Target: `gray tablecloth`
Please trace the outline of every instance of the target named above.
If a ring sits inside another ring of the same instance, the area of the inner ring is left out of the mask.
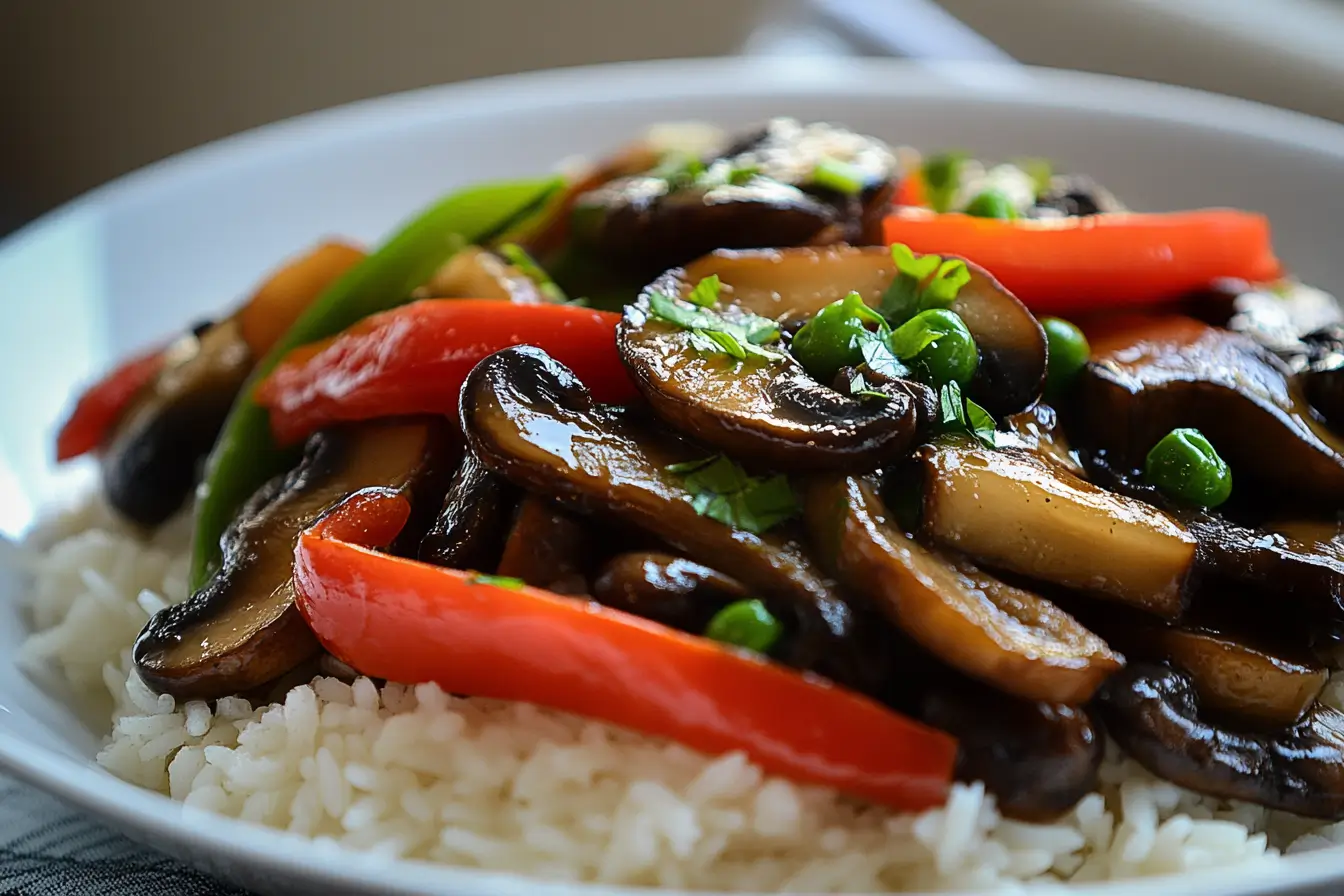
[[[46,794],[11,779],[0,777],[0,896],[246,896],[244,891],[224,884],[144,848]]]

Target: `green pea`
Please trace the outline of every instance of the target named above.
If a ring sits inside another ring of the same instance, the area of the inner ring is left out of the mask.
[[[983,218],[1013,220],[1019,217],[1017,212],[1011,201],[1005,193],[996,189],[988,189],[981,192],[971,199],[963,211],[966,215]]]
[[[1228,466],[1204,435],[1198,429],[1180,428],[1171,431],[1152,448],[1146,458],[1144,473],[1146,480],[1172,498],[1188,504],[1211,508],[1221,505],[1231,496],[1232,476]]]
[[[716,613],[705,628],[705,636],[714,640],[734,645],[762,653],[767,652],[779,639],[783,632],[783,626],[758,598],[733,602]]]
[[[912,360],[930,382],[939,385],[955,381],[960,385],[966,384],[973,376],[979,364],[979,354],[975,340],[961,317],[949,309],[936,309],[922,312],[890,334],[889,342],[898,358]]]
[[[827,305],[795,334],[790,346],[790,351],[809,373],[820,382],[830,383],[842,367],[853,366],[863,363],[862,347],[864,341],[872,338],[871,330],[873,326],[884,333],[887,328],[882,316],[867,306],[857,293],[850,293],[847,297]]]
[[[1050,396],[1060,395],[1082,370],[1090,358],[1090,346],[1086,337],[1078,327],[1060,318],[1044,317],[1039,321],[1047,337],[1048,353],[1048,366],[1046,382],[1046,393]]]

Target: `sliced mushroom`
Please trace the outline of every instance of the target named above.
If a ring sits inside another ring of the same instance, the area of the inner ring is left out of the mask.
[[[797,187],[758,177],[742,185],[690,186],[678,188],[660,176],[640,175],[616,180],[580,198],[574,209],[572,231],[577,243],[612,264],[631,272],[650,273],[663,270],[721,247],[741,248],[805,245],[837,223],[838,215],[833,207]]]
[[[333,505],[355,490],[376,486],[404,489],[416,505],[437,478],[440,454],[448,444],[446,424],[436,421],[372,423],[318,433],[310,439],[299,467],[261,488],[223,538],[224,558],[220,571],[186,602],[160,611],[150,620],[135,643],[133,654],[136,669],[150,689],[182,699],[212,699],[244,692],[268,682],[316,655],[320,648],[294,604],[292,573],[294,546],[299,535]]]
[[[513,265],[486,249],[472,246],[455,253],[431,278],[419,292],[426,297],[455,298],[476,298],[504,300],[522,304],[535,304],[545,301],[533,280]]]
[[[802,125],[790,119],[778,119],[704,163],[704,172],[696,177],[661,176],[657,171],[615,180],[578,198],[574,206],[573,230],[577,243],[620,267],[650,274],[679,265],[714,249],[801,245],[878,239],[878,224],[888,202],[896,172],[896,158],[882,142],[825,124]],[[822,159],[843,162],[860,177],[858,193],[831,189],[813,179],[813,172]]]
[[[1204,708],[1253,724],[1282,727],[1297,723],[1315,702],[1328,678],[1328,670],[1306,657],[1297,657],[1250,644],[1244,639],[1217,632],[1152,626],[1134,630],[1115,640],[1131,656],[1168,661],[1189,674]]]
[[[830,303],[843,298],[851,291],[858,292],[869,306],[877,307],[897,273],[889,250],[879,247],[831,247],[781,250],[716,251],[686,266],[682,279],[691,285],[710,275],[719,275],[725,300],[755,314],[778,320],[784,323],[813,316]],[[1027,408],[1040,396],[1046,370],[1046,343],[1044,333],[1033,315],[984,269],[967,261],[971,277],[950,308],[963,318],[980,351],[980,363],[967,391],[969,396],[996,415],[1007,415]]]
[[[521,487],[601,517],[639,527],[659,537],[697,562],[727,570],[759,595],[787,604],[798,622],[786,661],[800,667],[824,670],[827,661],[844,661],[852,614],[832,582],[814,566],[802,546],[784,526],[762,535],[730,527],[695,512],[681,479],[669,466],[704,457],[704,451],[639,421],[627,410],[598,405],[572,373],[538,348],[523,346],[502,350],[479,363],[464,386],[462,405],[463,426],[471,448],[486,466]]]
[[[1300,371],[1298,377],[1303,393],[1311,407],[1335,427],[1344,426],[1344,324],[1336,324],[1308,334],[1301,339],[1306,350],[1300,361]]]
[[[490,571],[497,567],[519,497],[517,490],[504,479],[492,472],[468,450],[449,485],[439,514],[420,544],[418,556],[424,562],[456,569]]]
[[[979,685],[937,683],[926,697],[920,715],[924,721],[955,736],[960,744],[955,774],[962,781],[982,781],[1005,816],[1035,822],[1048,822],[1073,807],[1082,797],[1096,790],[1105,741],[1085,710],[1068,706],[1013,699]]]
[[[650,292],[681,297],[693,287],[674,269],[649,287],[635,304],[627,307],[617,332],[618,350],[633,378],[657,414],[673,426],[734,455],[781,470],[870,469],[906,450],[915,440],[921,421],[914,391],[891,391],[886,400],[858,399],[815,381],[793,358],[781,352],[777,361],[751,357],[739,362],[725,354],[700,353],[692,344],[693,333],[652,316],[649,310]],[[720,313],[732,320],[739,312],[731,307]],[[929,391],[911,382],[911,390]]]
[[[1076,452],[1072,450],[1062,426],[1056,409],[1046,404],[1039,402],[1026,410],[1006,417],[1002,422],[1008,433],[1020,447],[1034,452],[1043,459],[1057,465],[1070,474],[1081,479],[1086,479],[1087,475]]]
[[[179,509],[196,484],[198,465],[212,446],[238,392],[250,372],[253,358],[236,319],[229,319],[178,339],[168,352],[163,370],[126,410],[103,451],[101,460],[104,488],[110,504],[125,517],[143,526],[158,526]]]
[[[1344,713],[1317,703],[1298,724],[1270,733],[1247,733],[1218,726],[1204,719],[1197,690],[1189,674],[1163,666],[1139,662],[1118,673],[1103,689],[1100,708],[1109,733],[1126,752],[1155,774],[1180,786],[1223,799],[1242,800],[1312,818],[1344,819]]]
[[[917,452],[925,473],[921,531],[935,543],[964,552],[987,565],[1116,600],[1165,618],[1177,618],[1184,607],[1187,581],[1195,564],[1197,539],[1172,516],[1133,499],[1102,490],[1025,450],[989,450],[967,440],[941,439]]]
[[[1220,592],[1230,587],[1248,594],[1256,611],[1272,606],[1276,617],[1283,617],[1313,641],[1322,636],[1337,636],[1344,622],[1344,558],[1335,546],[1300,541],[1286,534],[1247,528],[1210,515],[1196,514],[1189,528],[1199,541],[1197,560],[1201,585],[1193,609],[1201,610],[1206,603],[1214,610],[1225,600]]]
[[[1027,211],[1028,217],[1041,218],[1062,216],[1067,217],[1088,216],[1097,214],[1122,212],[1126,209],[1113,195],[1091,178],[1084,175],[1073,174],[1052,176],[1045,190],[1039,194],[1033,207]]]
[[[858,478],[817,477],[807,486],[805,517],[815,551],[853,592],[863,596],[920,645],[947,664],[995,688],[1027,699],[1070,704],[1082,704],[1123,661],[1099,638],[1049,601],[997,580],[964,562],[921,546],[893,524],[892,516],[873,484]]]
[[[594,582],[593,595],[600,603],[685,631],[701,633],[716,611],[729,603],[749,597],[749,592],[741,583],[708,567],[680,557],[656,552],[632,552],[615,556],[603,568]]]
[[[520,579],[529,585],[561,594],[580,595],[588,592],[587,574],[594,562],[598,547],[591,524],[558,506],[554,502],[528,495],[521,502],[497,569],[498,575]]]
[[[1079,403],[1086,430],[1095,447],[1106,449],[1130,467],[1139,468],[1150,448],[1173,428],[1197,427],[1231,465],[1236,482],[1266,486],[1265,496],[1288,494],[1299,502],[1335,507],[1344,501],[1344,442],[1316,420],[1279,360],[1246,336],[1208,326],[1187,318],[1160,318],[1093,342],[1093,359],[1082,378]]]

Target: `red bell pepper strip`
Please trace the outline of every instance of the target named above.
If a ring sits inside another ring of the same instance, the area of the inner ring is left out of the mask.
[[[894,200],[894,205],[902,207],[928,207],[928,202],[923,177],[919,171],[915,170],[907,173],[900,181]]]
[[[1105,307],[1160,302],[1179,298],[1224,277],[1263,283],[1278,278],[1283,271],[1272,249],[1269,224],[1265,216],[1226,208],[1161,214],[1110,214],[1042,220],[998,220],[902,208],[884,219],[885,242],[903,243],[916,252],[959,255],[986,268],[1034,312],[1072,314]]]
[[[528,587],[502,587],[468,573],[398,558],[361,546],[390,544],[410,514],[409,502],[392,491],[372,489],[355,494],[298,539],[295,557],[296,605],[327,650],[365,675],[406,683],[435,682],[449,692],[535,703],[671,739],[710,755],[741,749],[768,772],[804,782],[826,785],[902,810],[920,810],[944,801],[956,754],[956,740],[816,677],[799,673],[748,653],[592,603]]]
[[[63,462],[82,455],[99,447],[120,418],[134,396],[156,376],[164,364],[165,348],[156,348],[125,361],[84,392],[78,400],[74,409],[59,431],[56,444],[56,459]]]
[[[292,351],[256,389],[255,400],[270,410],[272,432],[279,443],[290,444],[331,423],[405,414],[431,413],[456,415],[461,384],[478,361],[503,348],[523,344],[538,345],[575,372],[601,402],[620,403],[633,400],[638,396],[617,353],[614,332],[620,315],[569,305],[518,305],[507,301],[472,299],[427,299],[366,318],[333,338]]]

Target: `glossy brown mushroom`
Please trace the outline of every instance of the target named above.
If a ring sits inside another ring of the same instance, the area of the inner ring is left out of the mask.
[[[169,349],[162,372],[133,401],[119,421],[101,455],[103,486],[110,504],[125,517],[143,526],[158,526],[180,508],[196,484],[199,464],[212,446],[238,392],[250,373],[253,358],[236,319],[229,319],[181,338]]]
[[[598,538],[591,524],[550,501],[527,494],[520,503],[497,569],[497,575],[520,579],[529,585],[560,594],[580,595],[588,593],[587,573],[594,564],[599,549]]]
[[[1247,336],[1211,327],[1188,318],[1160,318],[1147,320],[1093,342],[1092,361],[1081,378],[1079,405],[1086,434],[1094,447],[1105,449],[1132,468],[1141,468],[1147,452],[1173,428],[1198,428],[1231,466],[1238,491],[1261,486],[1264,496],[1289,495],[1298,503],[1335,507],[1344,502],[1344,442],[1316,420],[1281,362]]]
[[[1002,426],[1007,432],[1002,434],[1007,442],[1035,453],[1043,459],[1057,465],[1074,476],[1084,479],[1088,476],[1077,455],[1072,449],[1055,407],[1039,402],[1027,409],[1004,418]]]
[[[1177,618],[1185,605],[1186,584],[1196,560],[1197,539],[1176,518],[1146,504],[1099,488],[1022,449],[991,450],[967,439],[941,439],[917,452],[924,474],[921,532],[936,544],[965,553],[987,565],[1122,602],[1165,618]]]
[[[1280,727],[1297,723],[1314,704],[1328,678],[1328,670],[1309,658],[1253,645],[1244,639],[1217,632],[1148,626],[1116,641],[1129,655],[1164,660],[1189,674],[1204,708],[1251,724]]]
[[[925,699],[920,714],[922,720],[957,737],[959,746],[956,774],[961,781],[983,781],[987,791],[995,796],[998,807],[1007,817],[1034,822],[1049,822],[1070,809],[1083,797],[1096,790],[1105,741],[1086,711],[1080,708],[1015,699],[981,686],[958,682],[936,682]]]
[[[606,563],[594,581],[592,596],[601,603],[685,631],[701,633],[715,612],[729,603],[749,597],[749,592],[741,583],[715,570],[684,558],[658,552],[631,552],[618,555]]]
[[[456,569],[492,572],[497,567],[520,495],[515,487],[486,467],[468,450],[464,455],[449,485],[439,514],[424,536],[418,551],[419,559],[425,562]]]
[[[1123,661],[1099,638],[1048,600],[1004,583],[962,561],[918,544],[897,526],[873,483],[856,478],[817,476],[809,484],[805,499],[805,517],[815,552],[853,592],[862,596],[935,657],[969,676],[1005,692],[1028,699],[1081,705]]]
[[[446,424],[436,420],[407,422],[369,423],[317,433],[309,441],[299,467],[261,488],[223,537],[223,562],[219,571],[186,602],[157,612],[140,634],[132,651],[136,670],[150,689],[182,699],[213,699],[237,694],[261,686],[316,655],[320,648],[294,604],[292,569],[295,544],[300,534],[335,504],[356,490],[377,486],[405,491],[415,507],[438,479],[442,452],[449,450]]]
[[[452,298],[477,298],[503,300],[521,304],[537,304],[545,301],[536,284],[518,268],[487,249],[472,246],[455,253],[417,293],[425,297]]]
[[[695,512],[681,477],[667,467],[706,456],[704,450],[636,419],[627,410],[598,405],[570,371],[536,347],[523,346],[500,351],[479,363],[464,385],[462,403],[463,428],[473,451],[487,467],[527,490],[555,499],[593,515],[640,528],[664,540],[691,559],[714,568],[727,569],[754,592],[789,607],[797,622],[786,661],[803,668],[823,668],[828,660],[843,659],[852,616],[835,585],[813,563],[787,525],[762,534],[732,528]]]
[[[650,293],[684,297],[694,286],[673,269],[646,289],[635,304],[627,307],[617,332],[618,350],[634,380],[657,415],[671,425],[735,456],[782,470],[870,469],[910,448],[921,426],[920,408],[911,391],[891,391],[886,400],[860,399],[837,391],[813,379],[794,358],[781,351],[776,360],[749,357],[739,362],[726,354],[698,352],[692,344],[693,333],[650,315]],[[731,306],[719,313],[734,320],[739,311]],[[910,390],[928,391],[926,387],[911,382]]]
[[[681,277],[691,285],[712,274],[721,277],[724,301],[784,323],[810,318],[830,303],[844,298],[851,291],[858,292],[869,306],[876,307],[897,273],[889,249],[878,247],[836,247],[743,251],[716,251],[687,265]],[[1046,345],[1044,333],[1033,315],[984,269],[967,261],[971,277],[950,307],[965,321],[980,350],[980,366],[967,388],[968,395],[995,415],[1013,414],[1030,406],[1040,396],[1046,370]]]
[[[715,249],[876,241],[897,172],[896,156],[880,141],[827,124],[807,124],[780,118],[701,162],[705,170],[695,177],[653,171],[614,180],[577,198],[572,216],[573,232],[578,246],[619,267],[650,274],[676,266]],[[843,162],[858,176],[856,192],[837,190],[815,181],[812,173],[822,159]]]
[[[1120,672],[1105,686],[1099,704],[1108,732],[1125,751],[1153,773],[1177,785],[1223,799],[1242,800],[1308,817],[1335,820],[1344,819],[1344,713],[1318,703],[1297,724],[1267,733],[1249,733],[1214,724],[1203,716],[1198,692],[1189,674],[1161,665],[1135,663]]]

